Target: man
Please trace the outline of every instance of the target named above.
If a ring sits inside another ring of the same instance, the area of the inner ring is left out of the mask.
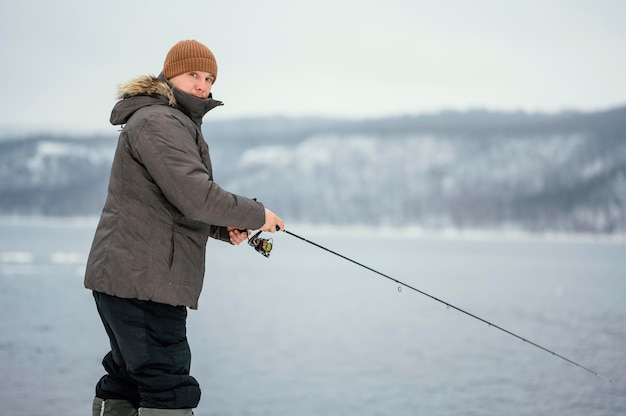
[[[97,383],[92,415],[141,416],[191,415],[200,400],[200,387],[189,373],[191,356],[186,336],[187,308],[197,309],[204,274],[206,242],[209,237],[237,245],[246,240],[252,229],[273,232],[284,228],[283,221],[259,202],[227,191],[214,182],[208,147],[202,136],[201,126],[203,115],[223,103],[212,99],[211,90],[218,73],[214,55],[206,46],[194,40],[185,40],[174,45],[167,54],[160,77],[144,76],[120,86],[118,101],[111,114],[111,124],[123,126],[113,161],[107,197],[89,255],[85,277],[85,287],[92,290],[100,316],[110,340],[111,350],[102,361],[107,374]]]

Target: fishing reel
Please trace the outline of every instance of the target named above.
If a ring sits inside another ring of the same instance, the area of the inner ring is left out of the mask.
[[[272,249],[273,245],[273,241],[271,238],[267,239],[260,237],[261,231],[259,231],[248,239],[248,244],[265,257],[268,258]]]

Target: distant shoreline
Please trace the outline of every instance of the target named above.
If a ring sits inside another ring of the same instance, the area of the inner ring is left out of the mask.
[[[303,235],[341,234],[360,235],[364,238],[382,238],[434,240],[482,241],[519,242],[584,243],[613,244],[626,244],[626,234],[600,234],[555,232],[551,231],[539,232],[511,228],[491,229],[461,229],[449,227],[435,228],[430,228],[413,225],[404,227],[392,226],[347,225],[295,223],[291,225],[287,219],[288,229]],[[99,216],[66,216],[16,215],[0,215],[0,226],[8,227],[13,226],[56,227],[96,228]]]

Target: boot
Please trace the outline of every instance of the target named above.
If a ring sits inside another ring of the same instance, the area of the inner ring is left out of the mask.
[[[193,416],[193,409],[166,409],[144,408],[139,408],[138,416]]]
[[[95,397],[93,401],[92,410],[92,416],[138,416],[138,410],[129,401],[123,400],[109,399],[105,400]]]

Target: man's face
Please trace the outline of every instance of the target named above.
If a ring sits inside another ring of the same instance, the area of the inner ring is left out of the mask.
[[[211,73],[199,71],[192,71],[194,72],[189,72],[178,75],[169,79],[170,83],[175,87],[183,91],[184,92],[199,98],[206,99],[210,94],[214,79],[214,77]]]

